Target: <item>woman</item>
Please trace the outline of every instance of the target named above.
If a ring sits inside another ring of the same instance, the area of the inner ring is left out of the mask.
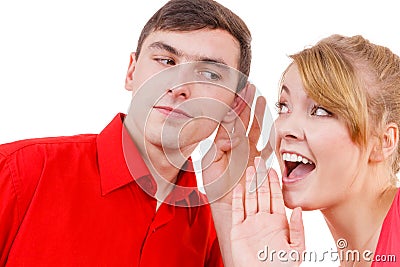
[[[304,247],[304,233],[300,210],[320,210],[324,217],[335,240],[341,240],[346,243],[337,244],[341,266],[396,266],[394,255],[400,261],[400,198],[396,184],[396,174],[399,170],[400,151],[399,142],[400,108],[400,59],[387,48],[373,44],[361,36],[347,37],[333,35],[291,57],[293,61],[283,75],[277,107],[279,115],[275,123],[276,130],[275,147],[282,174],[282,192],[275,171],[268,173],[269,183],[258,185],[258,194],[247,192],[244,206],[241,195],[242,189],[239,185],[234,191],[232,206],[232,222],[231,243],[235,266],[266,266],[265,260],[272,266],[295,266],[299,264]],[[254,174],[261,181],[267,174],[264,164],[255,161],[257,168],[249,167],[247,171],[248,187]],[[289,226],[285,216],[283,201],[287,207],[294,209]],[[278,257],[271,259],[270,250],[281,251],[287,252]]]

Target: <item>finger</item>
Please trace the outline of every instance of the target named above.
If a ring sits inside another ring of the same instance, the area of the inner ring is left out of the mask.
[[[232,226],[238,225],[239,224],[243,222],[244,218],[243,196],[241,183],[239,184],[234,188],[232,198]]]
[[[272,145],[271,144],[269,140],[268,142],[264,148],[262,150],[260,154],[260,155],[263,160],[267,160],[271,155],[273,151]]]
[[[243,90],[241,94],[238,95],[237,99],[242,102],[238,105],[245,105],[240,108],[241,112],[239,112],[239,119],[236,119],[234,127],[235,131],[244,135],[246,134],[250,119],[251,113],[251,109],[254,98],[255,92],[255,86],[249,83],[245,90]]]
[[[264,97],[261,96],[257,98],[253,120],[248,136],[251,143],[257,144],[258,141],[261,133],[263,121],[266,105],[266,101]]]
[[[304,227],[302,217],[302,212],[301,208],[298,207],[293,210],[290,220],[289,231],[290,229],[290,244],[291,248],[296,250],[302,253],[305,249],[305,242]]]
[[[256,87],[252,84],[248,82],[246,85],[246,86],[245,90],[242,90],[238,95],[237,100],[240,100],[239,104],[237,109],[236,109],[238,114],[242,114],[241,113],[244,109],[246,107],[251,110],[252,105],[255,97],[256,91]]]
[[[285,214],[285,209],[283,199],[282,191],[280,186],[279,179],[276,172],[271,168],[268,173],[270,187],[271,201],[271,212],[274,213],[281,214]]]
[[[264,159],[268,159],[271,155],[273,152],[276,142],[276,132],[275,123],[273,123],[270,129],[268,142],[262,150],[261,153],[261,157]]]
[[[255,164],[257,167],[256,171],[257,173],[257,189],[258,207],[258,211],[261,212],[266,212],[270,213],[270,191],[267,176],[267,172],[266,168],[265,163],[261,158],[257,157],[255,159]]]
[[[246,169],[246,185],[245,204],[246,216],[250,216],[256,214],[257,212],[257,191],[255,190],[250,190],[250,189],[255,186],[251,184],[255,182],[255,174],[256,172],[254,166],[251,166]]]

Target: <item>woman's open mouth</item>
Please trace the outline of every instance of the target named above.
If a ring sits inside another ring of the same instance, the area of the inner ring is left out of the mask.
[[[310,173],[314,170],[316,166],[312,161],[305,157],[296,153],[290,152],[282,152],[282,158],[284,162],[285,168],[282,177],[282,181],[285,183],[293,183],[304,179]]]

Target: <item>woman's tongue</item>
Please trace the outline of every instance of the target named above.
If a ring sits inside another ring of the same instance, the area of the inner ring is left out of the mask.
[[[310,172],[315,168],[315,165],[313,164],[306,164],[300,163],[291,171],[288,177],[290,179],[294,179],[303,177]]]

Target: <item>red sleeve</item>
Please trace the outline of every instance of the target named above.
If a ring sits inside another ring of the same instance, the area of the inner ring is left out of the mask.
[[[6,263],[10,249],[17,232],[19,226],[20,220],[18,210],[17,201],[18,201],[16,192],[15,181],[13,174],[6,157],[0,154],[0,266],[4,266]]]

